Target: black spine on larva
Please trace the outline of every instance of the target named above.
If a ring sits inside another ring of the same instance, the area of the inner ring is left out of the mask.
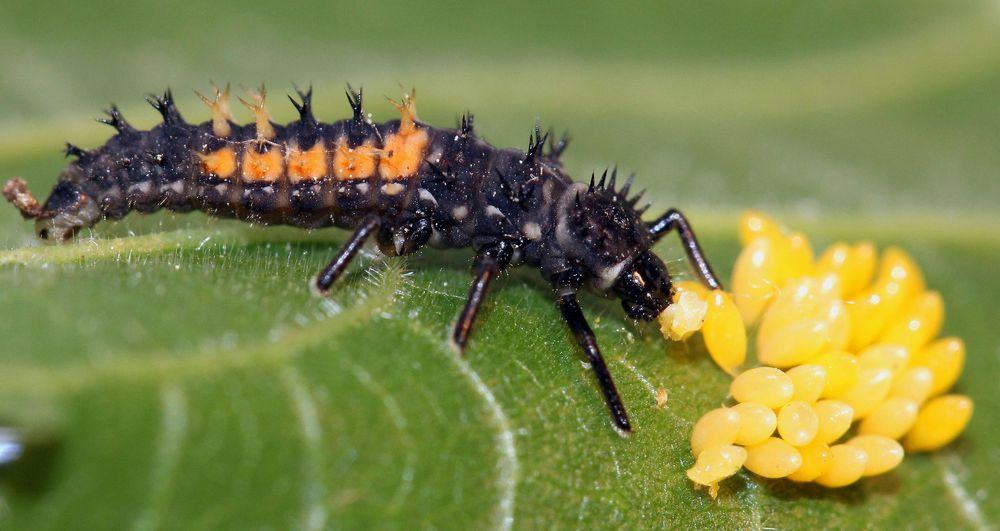
[[[109,116],[106,118],[98,118],[99,122],[106,124],[114,128],[119,134],[126,133],[132,133],[136,131],[124,118],[118,108],[113,103],[109,109],[104,112]]]
[[[296,138],[302,142],[302,146],[307,148],[314,144],[319,130],[318,123],[313,113],[312,100],[312,96],[313,90],[311,86],[304,92],[297,87],[295,88],[300,101],[296,101],[290,94],[289,99],[299,114],[299,120],[288,125],[289,137]]]
[[[378,128],[374,127],[364,115],[363,102],[363,93],[362,89],[355,91],[348,85],[346,95],[353,114],[351,119],[343,123],[343,130],[346,135],[348,144],[351,148],[362,144],[365,140],[369,140],[373,137],[379,137]]]

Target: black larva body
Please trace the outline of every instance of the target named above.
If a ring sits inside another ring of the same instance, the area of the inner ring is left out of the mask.
[[[268,121],[262,92],[256,95],[256,122],[242,127],[231,120],[223,93],[217,92],[211,121],[196,125],[183,121],[169,93],[150,101],[165,120],[148,132],[133,129],[113,107],[106,121],[119,132],[102,147],[87,152],[68,145],[67,153],[78,158],[66,168],[46,203],[40,207],[21,180],[10,180],[3,192],[27,218],[35,218],[40,238],[61,241],[102,219],[119,219],[131,211],[150,212],[163,208],[179,212],[196,211],[263,224],[286,224],[306,228],[333,226],[356,230],[352,238],[317,279],[317,287],[325,293],[367,238],[373,234],[385,254],[403,255],[424,247],[472,247],[476,254],[474,283],[451,338],[456,348],[463,349],[490,280],[509,265],[521,263],[537,268],[555,289],[563,316],[591,362],[617,427],[627,433],[631,428],[623,406],[575,297],[583,286],[621,298],[626,312],[635,319],[653,320],[671,301],[672,285],[664,263],[649,250],[655,240],[673,228],[678,230],[699,275],[710,288],[719,286],[683,216],[673,210],[652,223],[642,222],[635,198],[628,197],[630,181],[617,190],[614,172],[588,184],[572,182],[557,160],[566,144],[548,144],[536,129],[527,151],[495,148],[473,134],[471,116],[464,117],[458,129],[438,129],[416,121],[411,98],[398,105],[404,117],[380,125],[367,120],[361,107],[361,93],[348,92],[354,117],[329,124],[319,123],[311,113],[310,93],[300,93],[300,119],[284,127]]]

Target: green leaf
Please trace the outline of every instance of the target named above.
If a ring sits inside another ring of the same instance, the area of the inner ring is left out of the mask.
[[[995,264],[1000,261],[999,164],[1000,22],[991,3],[902,2],[782,3],[768,8],[702,1],[698,8],[527,3],[499,12],[477,5],[432,9],[379,1],[264,13],[234,2],[187,6],[182,3],[116,6],[111,16],[83,3],[5,5],[2,45],[21,54],[1,57],[0,104],[0,176],[21,175],[41,194],[65,164],[56,153],[66,137],[87,147],[103,142],[108,132],[88,119],[113,98],[137,126],[150,126],[154,112],[141,110],[141,94],[173,86],[185,116],[206,119],[188,88],[204,89],[208,78],[254,86],[262,78],[279,95],[288,79],[316,84],[318,114],[328,121],[347,114],[340,90],[347,79],[375,94],[395,92],[396,80],[419,86],[421,118],[443,126],[470,108],[482,133],[497,145],[524,145],[535,118],[572,131],[567,167],[581,177],[616,161],[647,187],[655,209],[684,208],[724,277],[737,254],[736,216],[742,208],[763,208],[812,236],[816,250],[840,238],[901,245],[913,253],[947,303],[946,334],[965,338],[970,356],[958,389],[974,398],[977,410],[965,436],[939,453],[908,456],[898,470],[839,491],[759,479],[746,471],[725,482],[717,501],[691,486],[683,473],[693,462],[687,442],[694,419],[724,400],[729,379],[710,362],[699,339],[682,344],[664,342],[655,326],[631,323],[615,302],[587,296],[583,302],[637,428],[627,440],[614,433],[593,378],[560,322],[549,290],[535,272],[523,268],[500,278],[463,359],[447,348],[446,335],[468,288],[468,251],[427,251],[402,261],[365,254],[326,300],[311,296],[306,282],[333,255],[345,232],[250,227],[197,214],[138,216],[97,227],[74,245],[40,248],[12,207],[0,210],[0,426],[16,427],[28,445],[22,459],[0,470],[0,529],[296,528],[673,527],[694,528],[994,528],[1000,520],[997,369]],[[657,247],[680,278],[691,277],[676,241]],[[390,105],[368,98],[376,119],[392,117]],[[292,117],[292,108],[274,108],[279,121]],[[669,393],[665,407],[655,405],[660,387]],[[92,30],[110,23],[129,32]]]

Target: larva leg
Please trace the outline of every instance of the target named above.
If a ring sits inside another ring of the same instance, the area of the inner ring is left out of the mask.
[[[504,241],[496,245],[482,249],[476,256],[473,267],[473,282],[470,288],[466,302],[453,328],[451,339],[452,346],[461,353],[467,344],[473,325],[483,302],[490,283],[497,274],[509,264],[513,250],[512,246]]]
[[[672,230],[677,230],[689,261],[704,284],[711,289],[721,289],[722,285],[717,278],[704,254],[690,225],[682,213],[675,209],[670,209],[662,216],[647,226],[651,236],[655,242]]]
[[[575,293],[568,293],[560,296],[559,307],[565,322],[586,354],[591,367],[594,372],[615,426],[624,434],[631,434],[631,427],[626,410],[598,346],[594,335],[581,310]]]
[[[350,239],[338,252],[332,260],[321,272],[316,278],[315,285],[321,294],[325,294],[345,270],[353,258],[361,248],[367,239],[379,226],[379,217],[371,215],[363,220]]]

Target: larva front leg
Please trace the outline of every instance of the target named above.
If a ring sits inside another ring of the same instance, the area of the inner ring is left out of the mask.
[[[569,292],[560,295],[558,304],[563,317],[568,327],[587,356],[590,365],[594,373],[615,426],[622,433],[626,435],[630,434],[632,430],[627,413],[609,370],[599,348],[592,330],[587,322],[580,306],[575,292]]]
[[[700,245],[694,232],[686,218],[681,212],[675,209],[669,209],[665,214],[648,225],[649,233],[655,242],[672,230],[677,231],[683,245],[689,261],[705,286],[711,289],[722,289],[721,283],[717,278],[710,265]]]

